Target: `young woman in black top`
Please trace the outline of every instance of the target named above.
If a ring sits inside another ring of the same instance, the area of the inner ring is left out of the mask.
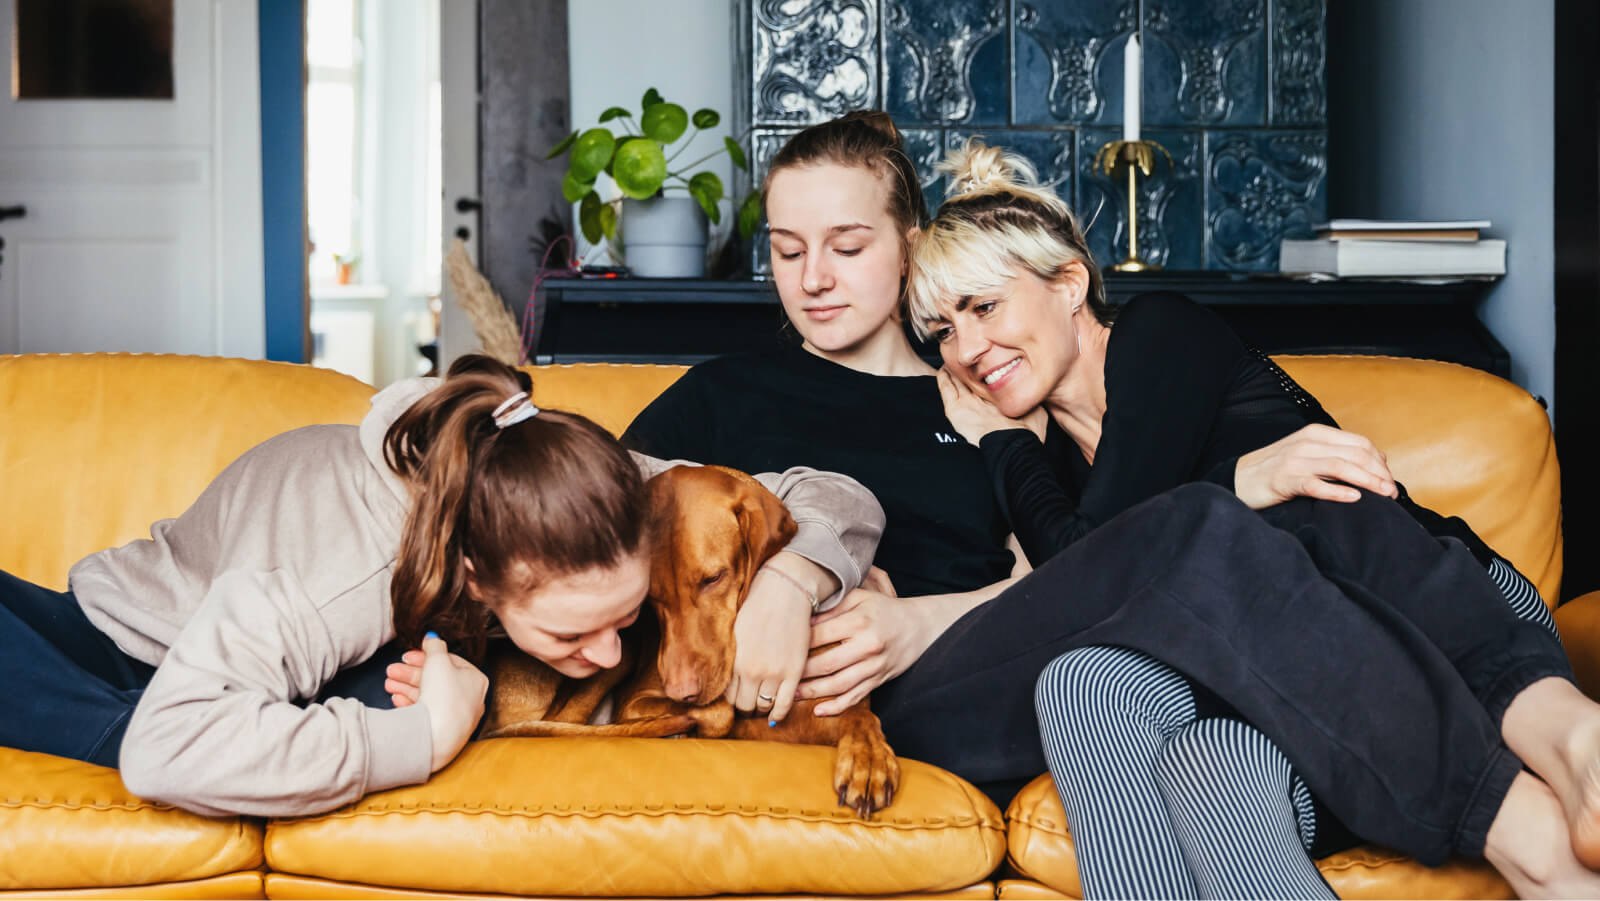
[[[1520,891],[1583,891],[1580,859],[1600,864],[1600,708],[1576,691],[1548,617],[1532,588],[1462,523],[1417,506],[1392,481],[1374,485],[1367,450],[1341,432],[1317,403],[1267,358],[1246,348],[1213,314],[1177,295],[1147,295],[1131,301],[1113,318],[1081,234],[1064,203],[1038,185],[1027,162],[972,141],[944,164],[953,194],[916,246],[908,305],[915,328],[939,341],[945,364],[939,378],[947,412],[962,435],[981,447],[995,488],[1026,553],[1036,564],[1061,552],[1125,510],[1180,483],[1203,481],[1230,488],[1272,523],[1305,545],[1321,571],[1362,607],[1410,635],[1418,660],[1368,660],[1368,666],[1440,666],[1459,675],[1509,746],[1545,781],[1523,774],[1494,790],[1507,798],[1485,852]],[[1085,675],[1106,669],[1173,690],[1154,661],[1100,658],[1084,664],[1078,651],[1052,663],[1039,684],[1041,729],[1069,740],[1085,731],[1061,699],[1092,682]],[[1504,842],[1524,827],[1548,830],[1554,822],[1574,853],[1559,862],[1579,882],[1565,887],[1526,884],[1527,874],[1504,856]],[[1314,747],[1283,745],[1306,779],[1354,827],[1366,814],[1329,774],[1309,765]],[[1194,808],[1165,797],[1178,843],[1187,856],[1195,845]],[[1307,676],[1337,681],[1349,664],[1313,651],[1305,656]],[[1178,761],[1212,760],[1201,737],[1154,761],[1158,773]],[[1411,761],[1373,759],[1395,779],[1411,779]],[[1059,784],[1075,782],[1071,760],[1053,761]],[[1388,707],[1380,701],[1371,713],[1386,728],[1404,727],[1404,720],[1383,721]],[[1496,585],[1522,603],[1521,618],[1495,592]],[[1331,734],[1341,741],[1351,735],[1348,724],[1335,724]],[[1240,874],[1196,872],[1196,878],[1238,879]],[[1565,811],[1564,824],[1533,811]],[[1328,693],[1356,690],[1333,682]]]
[[[639,416],[623,440],[652,453],[691,456],[749,470],[798,459],[850,473],[874,490],[886,509],[887,524],[876,562],[908,598],[885,591],[857,591],[814,619],[810,644],[843,643],[816,658],[748,653],[741,631],[738,670],[746,691],[734,703],[783,717],[792,696],[834,697],[841,708],[870,691],[897,751],[948,767],[1002,799],[1045,767],[1031,697],[1038,672],[1064,650],[1101,641],[1154,649],[1228,686],[1261,676],[1234,667],[1245,642],[1221,645],[1200,628],[1181,639],[1147,623],[1195,623],[1192,611],[1172,607],[1175,598],[1215,594],[1205,605],[1247,611],[1254,600],[1289,595],[1321,598],[1323,609],[1340,607],[1336,593],[1292,547],[1270,563],[1228,566],[1238,548],[1283,541],[1219,489],[1168,493],[1117,519],[1031,577],[1010,578],[1015,557],[1003,549],[1007,526],[977,450],[959,439],[941,411],[933,371],[914,354],[896,315],[908,244],[920,222],[920,186],[889,119],[881,114],[856,114],[803,131],[772,160],[767,188],[774,271],[781,301],[805,344],[770,356],[740,355],[696,367]],[[1419,671],[1392,673],[1396,697],[1430,697],[1420,719],[1508,782],[1517,765],[1484,747],[1486,726],[1453,712],[1473,700],[1465,689]],[[1327,639],[1353,658],[1395,643],[1381,625],[1362,620]],[[1460,811],[1428,811],[1439,816],[1421,853],[1447,854]],[[1092,879],[1094,860],[1081,862],[1090,895],[1122,893],[1127,881]],[[1409,824],[1416,820],[1406,799],[1385,796],[1374,803]],[[1174,897],[1200,892],[1180,857],[1181,880],[1162,891]],[[1261,652],[1299,632],[1269,637],[1265,628],[1248,637]],[[1310,891],[1286,878],[1259,884],[1280,895]],[[1118,711],[1102,723],[1113,742],[1128,731]],[[1357,761],[1375,749],[1337,748],[1328,759]],[[1315,725],[1262,714],[1292,735]],[[1489,820],[1475,805],[1480,822],[1464,824],[1480,845]],[[1372,451],[1373,485],[1381,488],[1388,472]],[[797,602],[795,620],[804,630],[809,605]],[[1152,553],[1158,561],[1129,560],[1130,548]],[[1119,776],[1114,757],[1102,774],[1114,786]],[[1470,766],[1456,766],[1448,778],[1458,783]],[[1232,806],[1239,810],[1256,801],[1247,793]],[[1101,871],[1130,863],[1105,859]],[[1327,893],[1313,869],[1313,890]]]

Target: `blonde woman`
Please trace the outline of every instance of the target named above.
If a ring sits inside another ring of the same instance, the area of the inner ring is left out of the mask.
[[[1302,781],[1357,834],[1440,864],[1448,854],[1487,857],[1523,895],[1592,894],[1600,884],[1581,861],[1600,864],[1600,794],[1591,786],[1600,770],[1600,708],[1578,693],[1547,613],[1530,586],[1461,522],[1418,507],[1406,497],[1368,441],[1336,430],[1321,406],[1264,356],[1249,350],[1210,312],[1172,293],[1135,298],[1113,315],[1071,211],[1038,183],[1026,161],[974,141],[946,159],[952,194],[915,247],[909,296],[912,324],[940,342],[944,404],[954,426],[981,450],[1012,527],[1035,565],[1056,558],[1145,500],[1185,483],[1206,482],[1230,489],[1303,553],[1342,599],[1329,608],[1291,592],[1244,616],[1207,618],[1243,656],[1241,669],[1285,674],[1269,686],[1253,685],[1208,663],[1184,663],[1175,650],[1193,637],[1173,635],[1150,656],[1104,647],[1062,655],[1045,670],[1037,690],[1041,728],[1086,873],[1086,891],[1096,894],[1171,894],[1189,887],[1208,895],[1311,894],[1317,873],[1303,855],[1284,885],[1266,888],[1237,834],[1212,805],[1232,790],[1218,772],[1275,792],[1282,812],[1265,836],[1283,848],[1297,840],[1285,822],[1322,828]],[[1119,769],[1149,777],[1122,781],[1114,816],[1104,816],[1106,756],[1094,751],[1099,722],[1128,709],[1148,723],[1148,742],[1123,751]],[[1378,622],[1397,642],[1354,663],[1327,647],[1364,622]],[[1087,876],[1129,856],[1185,866],[1125,868],[1097,886]],[[1290,619],[1301,627],[1275,648],[1262,648],[1253,636]],[[1390,690],[1398,673],[1431,686],[1425,703]],[[1264,543],[1232,565],[1272,565],[1281,548]]]

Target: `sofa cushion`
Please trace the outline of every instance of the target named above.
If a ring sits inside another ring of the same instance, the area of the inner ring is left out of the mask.
[[[0,423],[5,423],[0,449],[0,495],[14,514],[0,519],[0,570],[57,590],[64,589],[69,567],[88,554],[149,535],[150,524],[186,510],[213,477],[247,449],[273,435],[311,423],[358,422],[368,409],[373,388],[340,373],[285,363],[171,355],[91,354],[61,355],[0,356]]]
[[[1387,455],[1391,469],[1418,502],[1444,514],[1462,516],[1489,545],[1512,562],[1538,589],[1549,604],[1556,600],[1562,571],[1559,468],[1549,419],[1543,407],[1524,389],[1490,374],[1451,363],[1390,357],[1287,356],[1276,358],[1282,367],[1316,397],[1343,427],[1366,435]]]
[[[217,894],[186,894],[191,897],[225,897],[244,890],[260,892],[260,876],[254,872],[262,863],[262,825],[248,818],[207,818],[145,801],[127,792],[116,770],[42,754],[0,748],[0,890],[27,890],[32,895],[40,889],[145,886],[147,898],[157,885],[211,880]]]
[[[1352,849],[1317,861],[1318,869],[1340,899],[1498,899],[1515,897],[1510,887],[1489,864],[1479,861],[1454,860],[1439,868],[1427,868],[1408,857],[1385,849],[1369,846]],[[1044,775],[1027,785],[1007,809],[1008,859],[1020,875],[1073,898],[1083,898],[1075,853],[1062,804],[1050,775]],[[1011,897],[1038,897],[1018,890]]]
[[[957,777],[915,761],[902,761],[902,787],[892,806],[865,821],[837,805],[831,788],[832,748],[734,741],[635,739],[498,739],[471,743],[459,758],[425,785],[376,794],[327,815],[269,823],[265,851],[270,870],[336,882],[466,893],[685,896],[724,893],[878,894],[949,891],[984,881],[1002,860],[1005,842],[1001,814],[987,798]]]

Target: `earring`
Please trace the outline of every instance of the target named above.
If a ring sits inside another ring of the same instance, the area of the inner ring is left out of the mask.
[[[1074,330],[1075,340],[1078,354],[1082,355],[1081,334],[1075,327]]]

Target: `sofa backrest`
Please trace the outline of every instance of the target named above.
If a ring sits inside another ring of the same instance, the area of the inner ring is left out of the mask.
[[[0,495],[8,507],[0,522],[0,569],[50,587],[63,588],[68,567],[88,553],[146,536],[151,522],[180,513],[230,461],[261,440],[288,429],[321,422],[358,422],[374,389],[336,372],[273,362],[156,355],[90,354],[0,356]],[[1446,363],[1382,357],[1279,357],[1282,366],[1316,396],[1345,427],[1369,435],[1388,455],[1391,467],[1419,501],[1445,513],[1460,515],[1534,582],[1548,601],[1556,598],[1562,567],[1558,471],[1549,421],[1540,405],[1520,388],[1486,373]],[[615,434],[686,369],[680,366],[575,364],[531,367],[535,403],[586,414]]]
[[[1418,501],[1443,513],[1463,516],[1486,541],[1514,563],[1552,604],[1557,596],[1562,568],[1559,480],[1553,437],[1545,411],[1523,388],[1481,371],[1437,361],[1371,356],[1279,356],[1278,363],[1323,403],[1342,426],[1369,436],[1387,455],[1392,469]],[[688,367],[614,364],[569,364],[525,368],[533,377],[535,402],[582,413],[619,434],[638,412]]]
[[[1483,371],[1445,362],[1391,357],[1287,356],[1276,358],[1288,373],[1320,400],[1342,427],[1367,435],[1387,456],[1391,469],[1418,502],[1440,512],[1463,517],[1481,537],[1533,581],[1549,604],[1556,603],[1562,570],[1559,469],[1550,421],[1543,407],[1524,389]]]
[[[64,589],[69,567],[88,553],[148,536],[152,522],[181,513],[216,475],[245,450],[273,435],[312,423],[360,422],[374,389],[341,373],[286,363],[167,355],[93,354],[0,356],[0,494],[7,511],[0,519],[0,569],[51,588]]]

